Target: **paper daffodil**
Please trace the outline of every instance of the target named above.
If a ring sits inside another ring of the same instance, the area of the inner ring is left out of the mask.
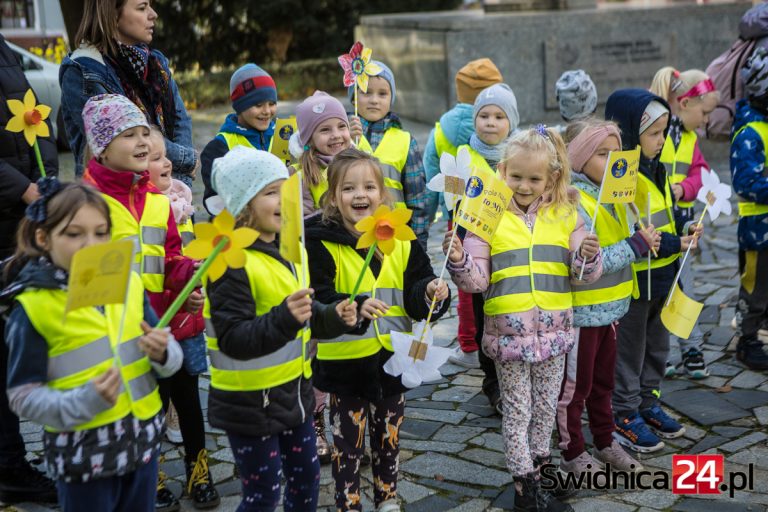
[[[394,353],[384,365],[384,371],[388,374],[396,377],[401,376],[402,384],[409,388],[417,387],[423,383],[438,380],[442,377],[439,369],[448,359],[452,352],[451,349],[440,347],[433,345],[433,335],[431,330],[427,325],[425,320],[415,324],[413,335],[395,331],[391,331],[391,340]],[[427,329],[421,342],[422,333],[425,328]]]
[[[9,121],[6,126],[6,130],[17,133],[23,131],[25,139],[30,146],[34,145],[37,137],[48,137],[50,134],[48,126],[45,121],[51,113],[51,107],[41,104],[36,104],[35,96],[32,90],[28,89],[23,99],[23,102],[15,99],[10,99],[6,102],[13,117]]]
[[[362,92],[367,92],[368,81],[370,76],[374,76],[378,75],[382,72],[382,68],[378,65],[370,62],[372,53],[371,48],[365,48],[362,43],[358,41],[352,47],[349,53],[338,57],[338,61],[344,71],[343,83],[345,87],[349,87],[356,83]]]
[[[708,205],[707,210],[712,222],[722,213],[726,215],[731,215],[732,211],[732,207],[729,199],[732,194],[732,190],[727,184],[721,183],[717,171],[702,169],[701,174],[702,182],[702,186],[697,195],[698,200]]]
[[[464,194],[467,182],[469,179],[471,171],[471,157],[466,147],[462,147],[455,157],[446,152],[442,153],[440,160],[440,173],[433,177],[426,186],[434,192],[442,192],[446,207],[449,211],[453,211],[456,205]]]
[[[363,219],[356,223],[355,228],[362,233],[355,247],[359,249],[369,247],[376,243],[383,253],[388,255],[394,250],[395,240],[408,241],[416,239],[414,232],[407,224],[412,215],[412,211],[404,208],[399,208],[392,210],[387,205],[380,205],[372,215]]]
[[[185,250],[186,255],[195,259],[208,259],[203,265],[208,265],[208,276],[213,282],[223,275],[227,268],[242,268],[247,260],[243,250],[253,244],[259,235],[258,231],[244,227],[235,229],[235,219],[226,209],[214,218],[212,223],[199,223],[194,226],[196,239],[191,242]],[[219,253],[211,261],[210,258],[215,248],[226,238],[226,243]]]

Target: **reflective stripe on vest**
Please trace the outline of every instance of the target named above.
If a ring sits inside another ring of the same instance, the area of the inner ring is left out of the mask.
[[[184,249],[189,243],[195,239],[194,230],[194,226],[191,218],[189,218],[183,223],[178,225],[179,232],[182,242],[182,253],[184,253]]]
[[[762,173],[763,177],[768,177],[768,122],[755,122],[749,123],[741,128],[734,134],[733,139],[747,127],[751,128],[758,134],[762,141],[763,145],[763,150],[765,154],[765,161]],[[739,197],[738,208],[740,217],[754,216],[768,214],[768,205],[747,201]]]
[[[359,139],[358,148],[374,155],[380,162],[384,178],[385,185],[389,191],[397,208],[406,208],[403,190],[402,179],[402,172],[405,167],[410,147],[411,135],[402,129],[391,127],[385,133],[375,151],[371,151],[372,147],[364,136]]]
[[[309,327],[299,330],[296,334],[296,338],[288,342],[279,349],[263,356],[246,360],[237,360],[220,351],[216,334],[211,321],[210,301],[206,298],[203,312],[206,328],[206,341],[211,363],[211,387],[227,391],[253,391],[272,388],[293,380],[303,375],[306,379],[311,377],[311,360],[309,356],[308,345],[311,335]],[[307,270],[298,265],[292,265],[292,271],[285,264],[262,252],[254,250],[245,250],[246,260],[245,269],[249,282],[251,294],[256,305],[255,316],[260,316],[269,312],[272,308],[281,304],[287,296],[301,289],[297,276],[297,272],[304,272],[305,282],[309,280]]]
[[[553,208],[547,208],[538,213],[532,232],[518,216],[511,212],[505,212],[491,242],[491,265],[492,271],[489,288],[485,293],[484,311],[488,316],[527,311],[537,306],[544,310],[568,310],[572,304],[569,246],[570,236],[577,223],[577,211],[563,214]]]
[[[458,148],[456,153],[463,148],[467,149],[471,159],[471,165],[472,169],[483,169],[493,174],[497,173],[495,169],[491,167],[483,156],[469,145],[463,145]]]
[[[318,349],[317,358],[321,360],[343,360],[363,358],[379,352],[383,348],[392,351],[390,331],[411,332],[412,323],[404,308],[403,277],[410,254],[411,243],[396,240],[395,248],[391,254],[384,256],[378,278],[374,276],[369,266],[366,270],[360,289],[365,291],[358,293],[379,299],[391,306],[384,317],[373,320],[368,330],[363,335],[347,335],[329,340],[318,340]],[[350,246],[323,240],[323,244],[333,258],[336,266],[335,286],[337,293],[351,293],[365,261],[356,250]]]
[[[133,215],[118,201],[106,194],[102,194],[109,207],[112,224],[112,240],[119,240],[127,238],[137,242],[135,259],[133,268],[140,273],[145,288],[152,292],[162,292],[164,280],[165,246],[167,235],[167,224],[170,213],[170,203],[166,196],[156,193],[147,193],[141,219],[137,222]]]
[[[451,143],[446,136],[439,122],[435,124],[434,134],[435,148],[438,159],[443,153],[447,153],[456,156],[458,148]]]
[[[307,185],[309,189],[314,202],[315,209],[321,209],[321,202],[323,195],[327,192],[328,188],[327,173],[327,168],[323,167],[321,170],[321,178],[319,183],[315,185]],[[298,172],[303,172],[300,164],[296,163],[291,166]],[[308,182],[304,181],[302,182],[306,184]],[[309,213],[305,212],[305,216]]]
[[[635,201],[641,216],[645,217],[647,209],[647,197],[649,191],[651,196],[650,210],[651,214],[650,223],[654,225],[656,231],[665,232],[677,236],[672,207],[672,195],[668,180],[665,184],[665,190],[663,194],[654,183],[642,173],[638,173],[637,191]],[[668,257],[651,259],[651,269],[663,267],[672,263],[681,255],[677,253]],[[648,269],[647,257],[632,263],[636,272],[644,271]]]
[[[65,391],[82,387],[101,375],[111,367],[118,366],[121,379],[121,384],[116,402],[113,406],[99,413],[90,420],[73,428],[78,431],[100,427],[131,415],[143,420],[151,418],[160,411],[162,406],[150,361],[138,347],[138,341],[143,333],[140,326],[143,319],[144,307],[144,289],[138,274],[133,274],[128,295],[123,332],[124,341],[119,344],[117,338],[123,314],[123,305],[106,305],[103,313],[94,307],[87,307],[64,313],[67,297],[66,290],[40,289],[28,289],[17,297],[35,330],[45,339],[48,347],[48,365],[47,386],[55,390]],[[46,430],[55,431],[54,427],[46,426]],[[118,355],[115,359],[115,348]]]
[[[248,138],[242,135],[228,132],[219,132],[216,136],[221,136],[225,141],[228,147],[228,151],[238,146],[243,146],[256,149],[251,143]],[[271,152],[272,148],[272,143],[273,139],[271,138],[269,146],[267,151]]]
[[[680,142],[676,151],[671,135],[667,135],[660,157],[660,161],[665,164],[668,171],[669,180],[671,184],[676,184],[682,182],[687,178],[693,158],[694,150],[696,145],[697,137],[696,133],[692,131],[683,130]],[[693,206],[695,202],[687,201],[678,201],[678,206],[685,208],[689,208]]]

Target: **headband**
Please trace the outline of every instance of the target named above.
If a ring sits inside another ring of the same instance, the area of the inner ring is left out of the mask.
[[[570,162],[573,170],[581,172],[585,164],[594,154],[601,143],[609,136],[615,136],[618,140],[621,147],[621,140],[620,133],[617,127],[611,125],[592,128],[587,128],[581,131],[568,145],[567,149]]]
[[[683,94],[677,97],[678,102],[679,101],[685,98],[692,97],[698,97],[716,91],[715,84],[711,81],[712,80],[708,78],[701,81],[696,84]]]

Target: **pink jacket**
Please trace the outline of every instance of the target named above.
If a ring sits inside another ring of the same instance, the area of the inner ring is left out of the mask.
[[[530,363],[540,362],[569,352],[574,345],[573,310],[542,310],[537,307],[525,312],[490,316],[486,315],[484,321],[483,350],[492,359],[502,361],[524,361]],[[464,241],[464,262],[455,265],[449,261],[448,268],[453,280],[460,290],[471,293],[484,293],[489,288],[491,271],[490,244],[469,232]],[[584,238],[588,233],[584,227],[584,221],[579,217],[575,228],[570,237],[571,283],[579,283],[578,278],[583,261],[577,253]],[[602,274],[601,253],[586,264],[582,283],[593,283]],[[529,205],[527,215],[532,229],[542,198]],[[525,221],[525,214],[517,208],[513,200],[516,215]]]
[[[702,168],[710,169],[709,165],[701,153],[699,145],[699,141],[697,138],[695,145],[692,158],[687,177],[680,183],[683,189],[683,195],[681,199],[688,202],[695,201],[698,193],[702,186],[702,181],[701,174]]]

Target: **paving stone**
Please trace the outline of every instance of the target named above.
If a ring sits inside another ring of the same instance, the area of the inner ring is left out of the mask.
[[[712,432],[728,438],[732,438],[737,437],[749,431],[749,429],[743,427],[723,426],[716,426],[712,428]]]
[[[751,417],[744,417],[731,422],[731,425],[736,426],[749,428],[753,428],[756,424],[756,420]]]
[[[709,435],[703,439],[693,446],[690,450],[691,453],[701,453],[718,446],[728,441],[725,437],[713,435]]]
[[[489,502],[488,500],[476,498],[462,504],[457,507],[451,509],[447,512],[480,512],[484,511],[488,508]]]
[[[451,383],[457,386],[463,386],[482,387],[483,377],[466,374],[463,374],[453,379]]]
[[[768,406],[762,406],[754,409],[753,412],[759,424],[763,426],[768,425]]]
[[[461,458],[482,464],[489,464],[503,469],[506,468],[506,462],[504,454],[496,451],[492,451],[478,448],[474,448],[462,452],[458,454]]]
[[[463,403],[458,406],[458,410],[462,410],[483,417],[488,417],[492,416],[496,414],[496,409],[488,405],[476,405],[468,403]]]
[[[695,426],[689,424],[684,427],[686,427],[686,431],[684,435],[687,438],[692,440],[697,441],[703,438],[707,435],[707,432]]]
[[[459,402],[463,403],[466,402],[478,394],[479,389],[475,387],[461,386],[453,386],[446,389],[435,392],[432,396],[432,400],[437,401]]]
[[[768,435],[762,432],[753,432],[753,433],[719,446],[719,450],[730,452],[736,452],[744,449],[763,440],[768,439]]]
[[[666,378],[661,381],[660,387],[662,395],[695,387],[695,384],[686,378],[674,378],[672,379]]]
[[[750,412],[720,397],[731,393],[720,394],[699,389],[693,389],[679,391],[668,394],[662,394],[661,401],[676,411],[703,425],[711,425],[721,423],[750,415]]]
[[[706,386],[713,388],[718,388],[722,387],[726,384],[729,379],[722,377],[712,376],[706,377],[708,378],[698,380],[697,383],[698,384]]]
[[[465,444],[458,443],[435,441],[415,440],[403,439],[400,443],[400,447],[418,452],[430,452],[457,453],[465,448]]]
[[[404,479],[398,479],[397,486],[397,490],[398,496],[408,503],[415,502],[436,493],[435,490],[409,481]]]
[[[752,409],[758,406],[762,406],[768,403],[768,392],[755,390],[739,389],[735,389],[728,393],[723,393],[722,397],[726,400],[744,409]]]
[[[184,461],[180,459],[176,459],[178,460],[167,461],[159,465],[160,470],[164,471],[168,477],[173,478],[177,477],[181,475],[185,475],[186,471]]]
[[[500,429],[501,423],[501,418],[497,416],[493,417],[487,417],[475,418],[464,422],[463,425],[466,426],[475,426],[499,430]]]
[[[406,399],[409,400],[429,397],[433,393],[437,386],[433,384],[428,385],[423,385],[408,391],[405,394]]]
[[[214,482],[223,482],[228,480],[234,477],[234,464],[214,464],[210,465],[209,469]]]
[[[484,447],[495,451],[504,452],[503,439],[501,435],[497,433],[484,433],[482,435],[470,440],[470,443],[475,445]]]
[[[709,370],[711,375],[726,377],[732,377],[737,375],[743,371],[743,369],[738,367],[723,363],[718,362],[707,366]]]
[[[485,429],[481,427],[456,426],[446,425],[439,430],[432,438],[431,440],[458,443],[463,443],[467,441],[471,438],[475,437],[483,433]]]
[[[234,459],[233,454],[231,449],[227,448],[226,449],[222,449],[215,452],[209,454],[210,458],[229,463],[234,464]]]
[[[732,463],[746,465],[753,464],[756,468],[766,470],[768,469],[768,447],[759,445],[755,445],[747,449],[732,454],[727,457],[727,460]]]
[[[417,408],[428,409],[451,410],[455,410],[455,405],[451,402],[445,402],[433,401],[425,399],[420,399],[409,402],[409,406]]]
[[[423,478],[418,480],[419,483],[428,487],[438,489],[450,494],[468,497],[477,497],[481,495],[481,490],[477,488],[458,484],[442,480],[438,480],[430,478]]]
[[[407,504],[404,508],[405,512],[434,512],[440,510],[445,510],[450,509],[458,505],[458,501],[439,495],[433,495],[416,502]]]
[[[406,417],[400,429],[400,437],[403,439],[428,439],[443,425],[440,423],[432,421],[428,421]]]
[[[703,324],[710,323],[717,323],[719,319],[720,312],[718,306],[713,306],[707,305],[703,309],[699,317],[699,322]]]
[[[447,363],[439,368],[440,373],[445,377],[454,375],[460,373],[465,372],[466,368],[456,365],[449,363]]]
[[[450,457],[442,454],[426,453],[401,464],[402,471],[430,478],[434,478],[436,474],[440,474],[444,479],[467,484],[473,484],[489,486],[497,486],[506,485],[511,481],[511,477],[508,473],[489,468],[473,463]]]
[[[672,506],[679,499],[678,495],[673,494],[667,490],[658,490],[652,489],[635,492],[625,493],[618,496],[621,500],[632,504],[660,509],[664,509]]]
[[[745,512],[749,511],[753,512],[758,510],[755,506],[734,501],[716,500],[709,500],[690,498],[685,497],[676,504],[670,509],[676,512]]]
[[[742,372],[729,382],[730,385],[734,387],[752,389],[757,387],[768,379],[768,375],[748,370]]]
[[[407,418],[421,419],[453,424],[458,424],[465,418],[467,413],[462,411],[431,410],[414,408],[415,407],[406,407],[405,414]]]

